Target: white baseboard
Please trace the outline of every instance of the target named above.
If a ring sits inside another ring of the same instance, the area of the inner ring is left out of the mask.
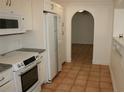
[[[70,63],[73,61],[69,60],[64,61]]]
[[[114,75],[112,70],[111,65],[109,65],[111,77],[113,86],[114,92],[117,92],[118,91],[116,85]]]

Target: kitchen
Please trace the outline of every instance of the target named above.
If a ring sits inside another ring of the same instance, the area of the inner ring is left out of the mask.
[[[96,0],[93,1],[89,0],[88,2],[84,0],[82,5],[82,1],[75,2],[74,0],[69,0],[65,2],[61,0],[52,0],[54,1],[48,0],[0,0],[0,39],[0,78],[0,91],[11,92],[11,91],[24,92],[31,92],[42,91],[41,85],[45,83],[52,83],[53,78],[56,76],[59,71],[62,71],[62,64],[65,62],[71,62],[71,43],[70,39],[71,31],[71,18],[77,9],[87,8],[95,17],[96,22],[95,29],[95,46],[94,51],[93,64],[110,65],[110,69],[111,73],[112,81],[114,87],[114,91],[123,91],[123,84],[121,84],[121,75],[119,74],[120,77],[116,77],[118,72],[114,71],[115,67],[120,74],[121,69],[116,68],[115,63],[117,62],[114,54],[113,53],[111,62],[111,51],[113,27],[113,17],[115,14],[114,23],[114,37],[119,37],[119,35],[123,35],[123,26],[119,27],[120,21],[124,17],[120,17],[123,13],[123,0],[115,0],[115,13],[114,15],[113,1],[111,0],[100,1]],[[119,44],[115,42],[120,40],[119,38],[114,41],[115,48],[120,49],[117,44]],[[117,52],[119,55],[123,56],[123,53]],[[106,20],[100,21],[102,17]],[[118,78],[120,80],[118,84]],[[3,24],[6,22],[5,26]],[[106,44],[102,44],[102,42]],[[101,32],[98,31],[101,30]]]
[[[63,50],[61,54],[61,49],[59,49],[64,47],[62,43],[64,43],[62,35],[61,30],[59,32],[55,32],[55,36],[42,30],[44,29],[48,31],[46,27],[46,22],[48,22],[48,25],[51,18],[53,18],[54,19],[50,21],[52,22],[50,26],[56,27],[54,28],[50,28],[48,29],[52,29],[53,32],[57,30],[59,29],[57,28],[64,29],[58,25],[62,25],[62,11],[63,11],[61,6],[55,3],[49,1],[37,0],[22,0],[15,0],[17,1],[11,0],[0,0],[0,5],[1,3],[0,10],[0,26],[0,32],[1,30],[0,37],[0,50],[1,58],[0,56],[1,62],[0,60],[1,65],[0,86],[0,91],[6,92],[19,91],[17,92],[26,91],[41,91],[41,86],[43,83],[50,82],[57,73],[57,72],[61,70],[61,65],[63,61],[64,63],[64,57],[60,57],[63,55],[64,51]],[[50,8],[53,13],[43,13],[43,5],[44,7],[44,11],[48,10],[46,5],[47,5],[51,4]],[[51,37],[49,40],[49,35],[54,37]],[[58,34],[59,34],[58,42],[57,40]],[[50,61],[49,65],[46,61]],[[52,39],[53,39],[53,41],[49,41]],[[56,57],[57,55],[58,53],[58,58]],[[58,61],[61,63],[56,63]],[[57,52],[56,48],[58,48]],[[48,44],[51,43],[51,45]],[[8,90],[5,89],[8,88]],[[53,47],[50,46],[52,45]],[[55,45],[55,50],[54,48]]]

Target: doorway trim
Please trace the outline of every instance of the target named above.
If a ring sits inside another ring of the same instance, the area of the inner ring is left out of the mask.
[[[75,14],[76,13],[80,10],[81,10],[85,11],[83,10],[87,11],[93,16],[94,20],[94,36],[93,45],[94,43],[93,52],[93,56],[92,63],[94,64],[95,55],[94,57],[95,54],[95,34],[96,28],[95,21],[96,23],[95,15],[94,11],[87,9],[76,9],[70,12],[66,12],[68,13],[65,15],[70,15],[65,18],[69,21],[67,22],[66,23],[66,27],[67,25],[66,29],[67,33],[66,31],[66,62],[72,62],[72,37],[71,39],[72,33],[72,19]]]
[[[92,15],[93,14],[86,10],[80,10],[78,11],[72,16],[71,23],[71,50],[72,48],[72,37],[73,39],[72,34],[72,29],[73,31],[72,27],[73,29],[73,24],[72,26],[74,16],[78,13],[82,13],[86,11],[92,18],[93,22],[93,38],[92,38],[93,40],[92,44],[93,42],[93,48],[94,48],[94,26],[95,28],[94,16]],[[92,62],[93,64],[93,59],[94,49],[93,49],[92,54]],[[72,49],[71,51],[71,60],[72,58]]]

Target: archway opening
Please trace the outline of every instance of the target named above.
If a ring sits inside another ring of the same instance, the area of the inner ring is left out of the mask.
[[[93,55],[93,51],[94,35],[94,19],[91,13],[87,11],[83,11],[81,10],[77,12],[76,12],[73,17],[72,20],[72,62],[77,62],[87,64],[92,64]]]

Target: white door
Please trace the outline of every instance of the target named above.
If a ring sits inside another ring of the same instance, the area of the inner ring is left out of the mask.
[[[57,19],[57,23],[58,27],[57,25],[58,29],[57,27],[58,35],[58,70],[61,71],[62,70],[63,56],[63,50],[64,52],[63,45],[63,41],[62,30],[61,21],[61,17],[59,15]]]
[[[64,28],[63,20],[64,20],[62,16],[60,14],[58,17],[58,44],[59,48],[58,46],[59,55],[58,53],[59,63],[61,64],[60,67],[60,71],[62,67],[62,65],[65,61],[65,41]]]
[[[57,28],[56,23],[57,25],[56,15],[48,13],[46,15],[46,30],[44,30],[48,32],[46,32],[47,40],[47,46],[48,60],[49,75],[49,80],[52,80],[54,78],[58,71],[57,70],[57,66],[58,68],[57,63],[57,30],[56,32]]]

